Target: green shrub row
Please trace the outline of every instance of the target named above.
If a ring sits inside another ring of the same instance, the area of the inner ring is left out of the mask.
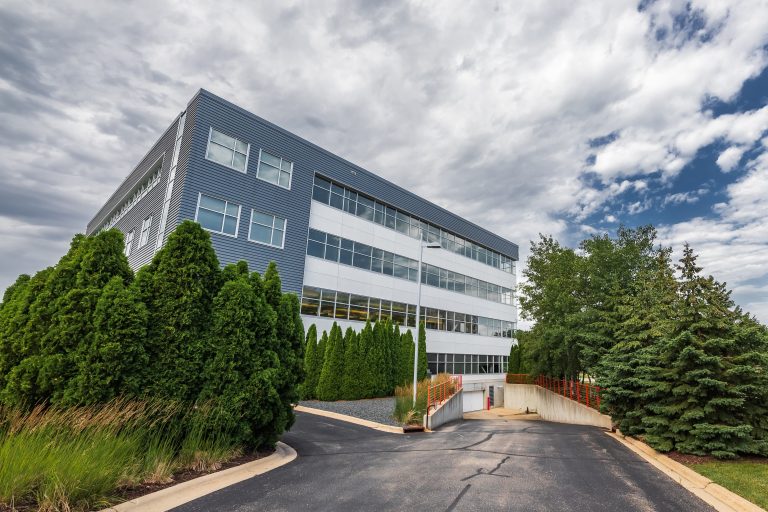
[[[388,320],[372,324],[368,322],[359,333],[349,327],[342,337],[342,329],[334,322],[329,334],[324,331],[318,344],[316,325],[310,326],[307,334],[304,365],[306,377],[302,387],[303,398],[316,398],[322,400],[348,400],[388,396],[392,396],[396,387],[410,382],[413,378],[414,341],[410,329],[401,333],[399,327]],[[419,331],[419,360],[418,379],[424,379],[427,375],[426,348],[426,335],[422,324]]]
[[[63,407],[105,403],[117,397],[153,398],[189,404],[204,403],[216,408],[220,417],[214,428],[230,432],[236,442],[250,449],[272,446],[283,431],[291,426],[294,418],[291,404],[298,399],[298,385],[303,379],[303,355],[304,333],[297,296],[282,293],[277,267],[272,262],[263,275],[249,270],[245,261],[221,268],[208,235],[197,223],[187,221],[179,225],[150,264],[133,273],[123,252],[123,234],[111,229],[90,237],[76,235],[66,255],[54,266],[30,276],[22,275],[5,292],[0,309],[0,405],[25,409],[39,403]]]

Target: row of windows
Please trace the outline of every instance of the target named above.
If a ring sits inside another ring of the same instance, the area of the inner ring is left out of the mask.
[[[316,175],[314,180],[313,199],[336,208],[418,239],[419,237],[428,242],[438,242],[445,249],[513,274],[515,270],[514,260],[506,256],[476,244],[402,212],[396,209],[382,204],[357,192],[331,182]]]
[[[249,144],[210,128],[206,155],[207,159],[243,173],[247,172],[248,161],[250,152],[250,144]],[[287,189],[291,187],[293,163],[261,149],[259,155],[256,173],[257,178]]]
[[[390,319],[398,325],[416,326],[416,305],[348,293],[333,290],[304,286],[301,304],[301,314],[356,321],[374,321]],[[421,316],[426,328],[430,329],[497,337],[512,337],[515,327],[514,322],[505,321],[473,315],[429,308],[422,308]]]
[[[200,223],[202,227],[210,231],[234,237],[238,236],[238,228],[242,209],[241,205],[202,194],[200,193],[196,215],[196,221]],[[286,228],[286,219],[278,216],[268,214],[252,209],[249,227],[248,240],[259,243],[279,248],[283,248]]]
[[[100,231],[108,229],[113,226],[144,197],[160,182],[161,174],[161,168],[162,160],[155,165],[154,171],[148,178],[136,185],[129,195],[128,199],[118,207],[110,219],[102,225]]]
[[[140,233],[140,238],[138,247],[140,248],[146,245],[149,240],[149,233],[151,228],[153,216],[149,216],[143,220]],[[124,253],[126,256],[130,256],[133,246],[133,242],[135,234],[136,228],[129,231],[125,236],[124,243]]]
[[[427,329],[475,334],[485,336],[513,338],[515,327],[514,322],[455,312],[430,308],[422,308],[422,319]]]
[[[343,264],[416,282],[418,278],[418,261],[361,243],[310,228],[307,249],[307,254]]]
[[[427,362],[429,371],[433,376],[439,373],[462,374],[491,374],[506,373],[508,368],[508,356],[498,355],[481,355],[459,354],[431,353],[427,353]]]
[[[314,229],[310,229],[307,250],[308,255],[375,272],[389,275],[414,282],[418,280],[418,261],[413,259]],[[512,290],[507,288],[443,269],[434,265],[422,264],[422,283],[432,286],[446,289],[467,295],[505,304],[512,304]]]
[[[505,304],[512,304],[512,290],[495,284],[476,279],[435,266],[424,263],[422,265],[422,282],[430,286],[438,287],[467,295]]]
[[[416,305],[399,302],[319,288],[304,286],[302,295],[301,314],[356,321],[364,321],[369,320],[373,322],[390,319],[393,323],[403,326],[416,327]]]

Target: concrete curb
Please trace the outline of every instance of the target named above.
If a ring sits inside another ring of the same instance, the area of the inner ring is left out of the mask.
[[[767,512],[763,508],[728,490],[718,484],[689,468],[658,452],[641,441],[617,433],[607,432],[605,433],[624,445],[685,488],[720,512]]]
[[[385,432],[397,434],[404,434],[402,427],[398,427],[387,425],[342,414],[304,406],[296,405],[294,408],[295,411],[318,415],[363,426]]]
[[[297,456],[296,450],[281,442],[277,442],[275,453],[267,457],[224,470],[206,475],[133,499],[103,510],[102,512],[162,512],[255,476],[262,474],[293,461]]]

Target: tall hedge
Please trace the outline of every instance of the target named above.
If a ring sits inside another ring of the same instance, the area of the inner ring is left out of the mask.
[[[154,376],[148,387],[151,394],[181,400],[194,400],[200,390],[203,365],[208,352],[205,345],[206,331],[211,321],[211,309],[214,297],[219,293],[221,274],[218,260],[210,241],[210,236],[199,224],[185,220],[169,236],[165,245],[155,256],[148,270],[145,301],[149,312],[148,350],[150,357],[150,371]]]
[[[317,390],[317,395],[320,400],[332,401],[341,399],[344,373],[344,340],[341,331],[341,329],[335,321],[329,333],[325,354],[323,367],[321,372]]]
[[[317,330],[315,324],[312,324],[307,331],[304,356],[304,368],[305,380],[302,386],[302,398],[307,399],[314,398],[316,395],[317,382],[319,378],[319,372],[317,371],[318,361],[318,351]]]

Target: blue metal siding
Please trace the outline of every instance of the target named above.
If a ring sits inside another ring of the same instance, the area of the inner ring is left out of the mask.
[[[162,204],[175,140],[177,119],[158,141],[140,163],[90,222],[87,227],[86,234],[91,235],[96,231],[104,220],[111,217],[116,208],[122,204],[125,194],[137,184],[149,176],[148,172],[161,157],[162,159],[161,177],[157,185],[140,200],[116,223],[114,227],[120,229],[125,235],[135,228],[135,233],[131,252],[128,258],[129,263],[134,270],[152,261],[159,222],[162,211]],[[152,219],[148,243],[139,249],[141,229],[143,220],[151,215]]]
[[[182,196],[180,201],[178,221],[195,218],[199,192],[242,205],[237,238],[211,232],[211,238],[221,264],[247,260],[252,270],[263,272],[273,259],[279,267],[284,290],[301,292],[314,170],[305,164],[307,157],[301,155],[300,148],[287,137],[278,137],[272,128],[256,123],[221,102],[212,101],[204,95],[198,95],[194,101],[196,106],[194,118],[186,121],[193,126]],[[211,127],[251,144],[246,174],[205,159],[209,131]],[[284,248],[280,249],[248,241],[251,209],[287,218]],[[294,162],[291,191],[256,178],[259,148],[263,148]]]
[[[350,187],[380,200],[422,219],[514,259],[518,261],[519,255],[517,245],[430,202],[293,134],[205,90],[201,90],[196,98],[205,98],[205,105],[216,104],[207,108],[218,112],[221,117],[211,119],[233,127],[233,136],[240,132],[247,142],[247,133],[267,138],[261,142],[268,151],[271,147],[282,156],[302,165],[309,173],[302,173],[302,178],[311,177],[315,171]],[[223,117],[231,117],[228,123]]]

